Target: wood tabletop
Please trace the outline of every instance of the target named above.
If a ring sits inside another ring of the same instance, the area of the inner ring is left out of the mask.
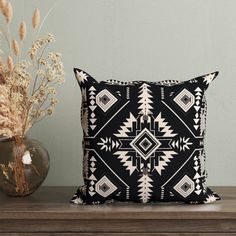
[[[157,219],[206,219],[210,220],[217,219],[236,219],[236,187],[212,187],[223,199],[212,204],[198,205],[191,205],[180,203],[162,203],[148,204],[118,203],[92,206],[88,205],[78,205],[70,204],[69,201],[76,189],[76,187],[41,187],[33,195],[26,197],[8,197],[1,193],[0,194],[0,220],[9,219],[42,219],[46,220],[55,219],[79,219],[83,220],[90,219],[96,220],[105,219]]]
[[[75,205],[68,202],[74,193],[77,187],[42,187],[32,195],[27,197],[17,198],[8,197],[0,193],[0,236],[30,236],[34,235],[43,236],[50,236],[54,235],[59,236],[140,236],[185,236],[189,235],[200,236],[236,236],[236,187],[213,187],[212,189],[218,192],[221,196],[222,200],[212,204],[200,205],[189,205],[181,203],[162,203],[148,204],[118,203],[103,205]]]

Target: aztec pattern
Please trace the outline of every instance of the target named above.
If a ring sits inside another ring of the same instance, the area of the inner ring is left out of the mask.
[[[218,74],[217,72],[198,77],[184,82],[173,80],[168,80],[157,82],[138,81],[128,82],[123,82],[115,80],[109,80],[98,82],[83,70],[75,69],[75,74],[80,86],[82,94],[81,119],[84,137],[83,142],[83,172],[85,185],[80,187],[70,202],[78,204],[99,204],[114,200],[123,201],[130,201],[146,203],[154,201],[182,201],[188,203],[210,203],[221,198],[206,186],[206,179],[204,142],[206,118],[206,106],[205,91]]]

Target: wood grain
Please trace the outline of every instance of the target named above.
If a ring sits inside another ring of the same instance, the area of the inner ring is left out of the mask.
[[[105,233],[61,233],[55,232],[57,233],[10,233],[4,234],[6,233],[0,233],[0,236],[236,236],[236,233],[107,233],[109,234]]]
[[[145,235],[150,236],[158,235],[162,236],[193,235],[197,236],[212,235],[236,235],[236,187],[212,187],[221,195],[222,200],[213,204],[203,205],[189,205],[181,203],[161,203],[142,205],[143,204],[122,203],[118,203],[106,205],[88,206],[79,206],[68,203],[76,188],[72,187],[41,187],[36,193],[28,197],[22,198],[10,198],[0,193],[0,236],[5,235],[37,235],[41,236],[48,235],[81,235],[85,236],[96,235],[106,235],[123,236],[130,235],[141,236]]]

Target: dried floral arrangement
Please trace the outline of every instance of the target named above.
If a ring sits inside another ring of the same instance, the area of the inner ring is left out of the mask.
[[[31,127],[36,123],[42,120],[45,116],[53,114],[57,101],[55,97],[56,93],[55,85],[60,84],[64,81],[64,72],[60,54],[53,52],[47,52],[48,46],[55,41],[55,40],[52,34],[48,34],[44,37],[33,39],[32,45],[29,49],[27,59],[22,59],[22,50],[26,35],[26,24],[24,21],[19,24],[18,40],[11,35],[10,28],[13,16],[13,9],[11,3],[6,0],[0,0],[0,10],[5,22],[4,26],[0,28],[1,38],[4,38],[8,48],[8,52],[1,51],[0,58],[0,137],[12,138],[13,137],[24,137]],[[33,12],[32,25],[33,35],[38,35],[45,18],[41,23],[40,18],[40,13],[38,9]]]
[[[32,161],[31,157],[39,161],[40,158],[37,159],[36,149],[29,150],[24,140],[26,134],[34,124],[40,121],[48,115],[52,115],[57,103],[55,86],[64,82],[64,71],[61,59],[61,54],[48,51],[48,46],[56,40],[51,33],[43,37],[38,37],[41,28],[46,17],[41,21],[40,18],[40,13],[38,9],[35,10],[32,17],[32,29],[34,37],[31,45],[24,58],[23,44],[25,49],[27,28],[25,22],[20,22],[18,32],[18,37],[12,37],[10,30],[11,23],[13,18],[13,9],[10,1],[6,0],[0,0],[0,18],[3,17],[4,25],[0,29],[0,39],[5,39],[6,46],[7,50],[0,50],[0,145],[4,139],[9,140],[12,144],[12,154],[4,153],[4,149],[7,146],[2,145],[0,150],[2,155],[6,160],[0,163],[0,185],[10,189],[12,185],[14,194],[26,195],[32,192],[32,184],[25,174],[34,173],[38,176],[42,174]],[[7,160],[6,155],[12,155],[12,159]],[[35,152],[31,156],[30,151]]]

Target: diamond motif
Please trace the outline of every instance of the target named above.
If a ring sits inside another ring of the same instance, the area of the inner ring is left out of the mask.
[[[179,194],[185,198],[189,196],[194,190],[194,183],[186,174],[174,187],[174,188]]]
[[[186,112],[193,106],[195,102],[195,98],[193,94],[186,89],[183,89],[173,100]]]
[[[186,95],[184,95],[181,99],[181,100],[186,106],[190,101],[191,103],[191,98]]]
[[[146,128],[140,132],[130,144],[141,157],[146,160],[159,148],[161,144],[151,132]]]
[[[117,190],[117,187],[105,176],[104,176],[96,183],[95,187],[95,191],[99,194],[104,197],[106,197],[113,193],[113,192]]]
[[[110,101],[110,99],[105,93],[103,96],[99,98],[101,102],[105,105]]]
[[[105,112],[111,108],[118,100],[117,98],[106,89],[105,89],[101,91],[96,95],[96,102],[99,107]]]
[[[143,148],[144,150],[148,150],[148,149],[152,144],[146,137],[140,144]]]

